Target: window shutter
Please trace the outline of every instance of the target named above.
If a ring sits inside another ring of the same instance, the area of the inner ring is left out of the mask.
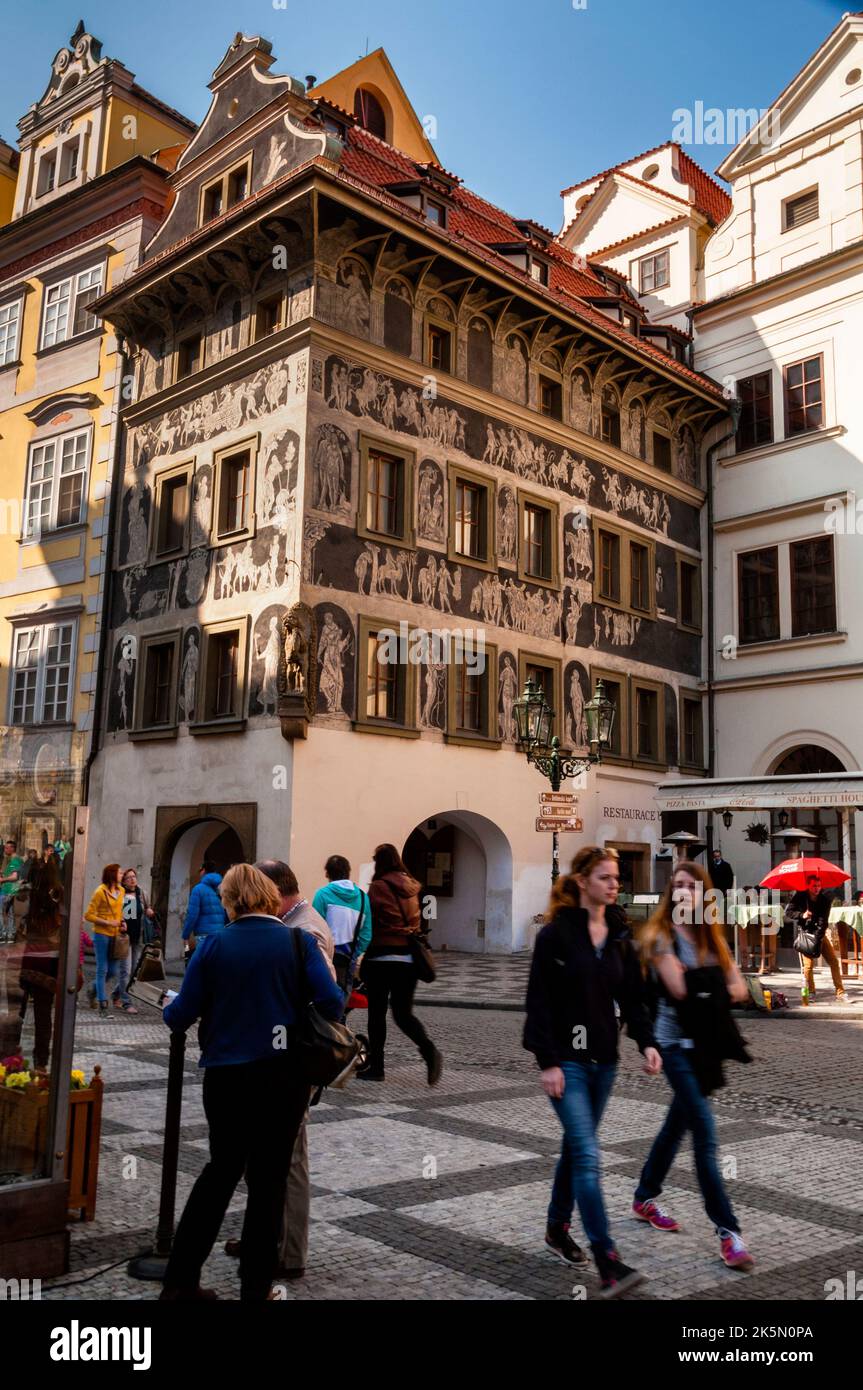
[[[786,214],[786,230],[794,229],[804,224],[817,220],[819,215],[818,189],[816,188],[805,194],[788,201],[785,206]]]

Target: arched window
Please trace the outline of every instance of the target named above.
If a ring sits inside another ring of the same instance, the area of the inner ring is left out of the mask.
[[[380,102],[374,94],[367,89],[360,87],[355,91],[354,104],[354,115],[361,126],[382,140],[387,140],[387,126],[385,112]]]
[[[787,857],[789,846],[783,838],[774,836],[786,828],[795,827],[817,836],[814,840],[807,839],[800,842],[799,848],[803,854],[826,858],[832,862],[842,864],[842,844],[840,814],[837,810],[828,807],[812,808],[788,808],[785,827],[780,823],[781,809],[771,810],[771,837],[772,861],[774,865]],[[805,777],[822,773],[842,773],[846,770],[842,762],[829,750],[817,745],[800,745],[784,754],[773,771],[773,776]]]

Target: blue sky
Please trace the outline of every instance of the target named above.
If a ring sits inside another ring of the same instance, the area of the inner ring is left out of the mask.
[[[560,189],[672,137],[674,110],[693,107],[766,108],[849,8],[847,0],[727,0],[711,4],[680,0],[444,0],[288,0],[283,10],[267,0],[113,0],[82,0],[40,0],[4,8],[6,67],[0,97],[0,136],[14,144],[17,120],[44,91],[55,51],[67,43],[80,15],[108,55],[121,59],[147,89],[198,121],[208,108],[206,84],[237,29],[266,36],[273,43],[277,71],[322,79],[379,45],[384,46],[419,115],[437,119],[436,150],[443,163],[476,191],[518,216],[529,216],[557,230],[561,219]],[[713,173],[726,149],[715,144],[688,147],[692,156]]]

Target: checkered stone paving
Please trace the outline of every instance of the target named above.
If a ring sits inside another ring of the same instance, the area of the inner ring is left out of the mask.
[[[521,1046],[522,1019],[515,1010],[425,1005],[422,1019],[447,1059],[441,1085],[430,1091],[414,1048],[392,1026],[387,1047],[387,1079],[381,1086],[354,1082],[311,1111],[310,1146],[312,1193],[309,1264],[305,1279],[281,1286],[286,1301],[345,1299],[422,1300],[571,1300],[579,1283],[595,1298],[596,1276],[562,1266],[547,1256],[543,1242],[545,1215],[560,1139],[556,1118],[538,1086],[536,1067]],[[716,1096],[717,1123],[728,1190],[758,1265],[748,1277],[725,1269],[717,1257],[718,1244],[703,1210],[688,1145],[682,1150],[662,1198],[683,1225],[679,1234],[661,1234],[631,1218],[630,1206],[640,1167],[665,1112],[669,1093],[663,1080],[644,1077],[635,1047],[624,1038],[619,1077],[602,1125],[603,1181],[613,1230],[623,1256],[650,1278],[629,1296],[637,1300],[824,1299],[826,1280],[863,1270],[863,1218],[859,1213],[857,1175],[863,1162],[863,1089],[859,1083],[863,1024],[850,1019],[751,1017],[741,1023],[754,1057],[752,1065],[728,1067],[728,1086]],[[74,1063],[89,1073],[100,1062],[106,1086],[97,1220],[72,1227],[72,1271],[42,1290],[45,1298],[155,1299],[160,1286],[131,1280],[124,1263],[152,1242],[158,1208],[167,1061],[167,1031],[158,1016],[143,1010],[105,1022],[81,1012]],[[194,1032],[186,1053],[177,1214],[208,1154]],[[226,1300],[238,1298],[237,1265],[223,1252],[223,1240],[240,1232],[246,1192],[240,1187],[226,1216],[221,1237],[204,1271],[204,1282]],[[355,1013],[351,1023],[362,1032],[366,1016]]]

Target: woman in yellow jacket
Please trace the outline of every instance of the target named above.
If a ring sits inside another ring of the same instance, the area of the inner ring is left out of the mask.
[[[109,959],[110,943],[121,928],[124,899],[120,878],[121,868],[119,864],[108,864],[103,868],[101,885],[94,892],[85,915],[85,920],[93,925],[93,938],[96,961],[95,996],[91,988],[91,1001],[94,1007],[97,998],[100,1017],[107,1018],[112,1016],[108,1004],[105,980],[114,978],[116,970],[115,962]]]

